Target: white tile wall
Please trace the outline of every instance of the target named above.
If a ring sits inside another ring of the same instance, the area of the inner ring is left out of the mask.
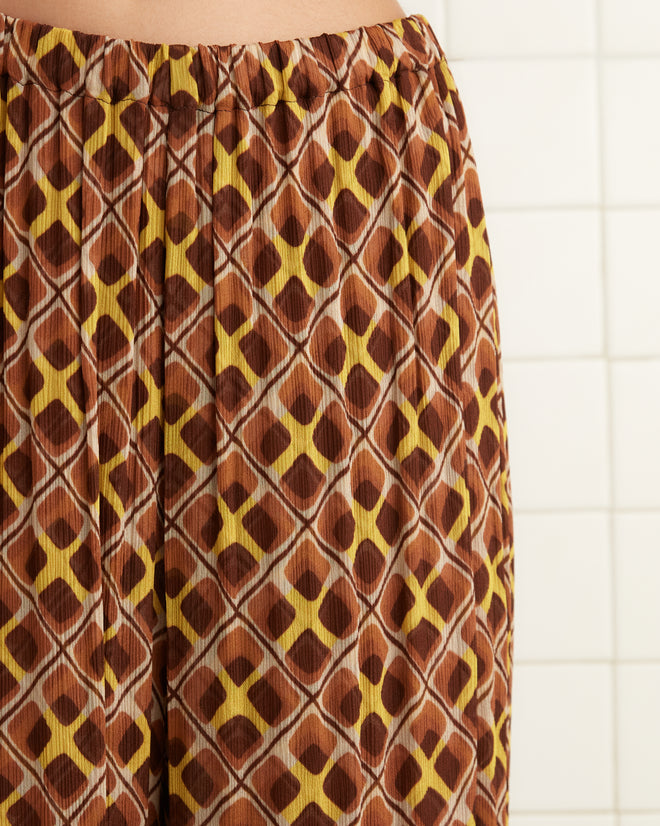
[[[608,663],[525,663],[519,659],[514,672],[512,691],[516,704],[514,712],[516,719],[511,728],[511,775],[510,779],[511,809],[533,812],[554,812],[557,818],[563,814],[582,810],[611,811],[614,806],[615,781],[614,768],[613,694],[612,665]]]
[[[470,117],[469,128],[483,188],[485,209],[549,206],[573,207],[596,206],[599,200],[599,178],[596,113],[597,64],[595,58],[499,58],[490,60],[471,57],[452,60],[454,74],[466,113]],[[448,44],[446,51],[450,60],[454,54]]]
[[[601,62],[603,142],[603,189],[607,206],[622,206],[655,205],[659,202],[660,180],[660,153],[657,146],[660,133],[660,111],[654,103],[660,83],[660,55],[656,57],[602,57]],[[660,54],[660,31],[658,31],[658,51]]]
[[[658,309],[660,302],[660,266],[649,259],[649,251],[660,226],[660,208],[615,208],[605,210],[605,270],[609,300],[607,322],[610,355],[617,357],[641,357],[651,355],[660,356],[660,325],[658,321]]]
[[[600,247],[601,227],[598,211],[594,209],[564,208],[513,209],[499,210],[494,206],[488,213],[488,228],[492,254],[494,279],[497,283],[502,334],[506,336],[508,358],[535,359],[547,357],[600,356],[604,346],[602,278]],[[651,306],[647,312],[649,321],[646,325],[630,322],[629,326],[648,339],[656,329]],[[484,165],[479,156],[477,160],[480,170]],[[482,181],[482,191],[488,185]]]
[[[508,414],[516,557],[510,826],[660,826],[660,100],[660,2],[647,0],[408,0],[405,13],[422,12],[429,19],[450,63],[465,111],[484,198],[499,303],[504,389]]]
[[[612,361],[610,369],[612,397],[614,490],[616,507],[629,509],[652,508],[660,511],[660,483],[658,475],[660,468],[660,441],[658,430],[660,419],[660,358],[639,358]]]
[[[622,808],[626,810],[660,810],[660,787],[658,767],[658,745],[660,741],[660,715],[658,711],[658,701],[660,697],[660,662],[619,663],[616,667],[616,686],[620,704],[618,716],[617,735],[619,747],[618,795]]]
[[[641,55],[647,53],[657,56],[660,37],[660,5],[654,0],[602,0],[600,16],[602,30],[601,41],[601,52],[606,55]]]
[[[658,596],[658,585],[660,581],[660,554],[658,550],[658,538],[660,534],[660,513],[650,509],[646,512],[620,511],[615,517],[614,530],[616,597],[615,614],[617,618],[616,630],[616,644],[619,657],[623,660],[639,660],[660,662],[660,634],[656,632],[660,627],[660,600]]]
[[[616,820],[615,815],[606,813],[598,814],[570,815],[530,815],[518,814],[511,812],[510,826],[555,826],[559,823],[563,826],[616,826]],[[631,824],[628,826],[652,826],[652,824]],[[653,826],[660,826],[660,824],[653,824]]]
[[[605,661],[613,657],[614,635],[611,621],[613,580],[609,557],[609,519],[605,510],[578,510],[571,512],[550,511],[546,513],[534,513],[521,507],[515,514],[515,546],[524,549],[515,559],[515,657],[517,662],[526,663]]]
[[[637,814],[625,813],[621,815],[620,822],[620,826],[660,826],[660,814],[656,811],[655,813],[643,814]],[[515,826],[513,822],[511,826]]]
[[[513,0],[474,0],[470,1],[447,2],[451,25],[451,42],[446,42],[455,57],[467,58],[514,57],[562,54],[566,56],[594,52],[596,37],[596,19],[594,3],[589,0],[553,0],[552,4],[543,8],[540,2]]]

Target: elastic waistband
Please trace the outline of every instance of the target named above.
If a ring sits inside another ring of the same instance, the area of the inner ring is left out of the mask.
[[[87,96],[112,104],[133,100],[170,109],[191,108],[207,111],[275,106],[280,100],[296,101],[302,108],[311,108],[309,101],[337,90],[391,81],[408,72],[426,72],[445,55],[427,18],[420,13],[340,32],[288,39],[226,45],[157,43],[86,32],[27,20],[0,13],[0,25],[4,31],[0,55],[0,74],[21,85],[37,84],[48,91]]]

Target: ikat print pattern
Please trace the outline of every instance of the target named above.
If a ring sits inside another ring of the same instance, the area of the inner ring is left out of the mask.
[[[147,43],[72,31],[1,14],[0,105],[2,316],[0,635],[0,822],[10,824],[114,826],[226,824],[504,826],[508,823],[513,617],[513,514],[495,282],[478,176],[461,100],[444,52],[422,14],[343,32],[276,42],[220,46]]]

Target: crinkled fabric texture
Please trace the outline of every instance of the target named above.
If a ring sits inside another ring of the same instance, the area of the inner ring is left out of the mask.
[[[157,44],[79,32],[0,14],[0,108],[2,315],[0,638],[0,822],[11,824],[114,826],[229,824],[503,826],[508,822],[513,611],[513,532],[511,487],[495,283],[478,176],[461,101],[444,52],[422,13],[344,32],[266,43],[215,45]]]

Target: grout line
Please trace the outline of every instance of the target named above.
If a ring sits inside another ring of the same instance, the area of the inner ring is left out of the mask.
[[[522,816],[576,816],[577,818],[588,817],[594,815],[609,815],[613,812],[608,809],[590,808],[568,809],[536,809],[522,808],[520,809],[512,809],[511,813],[517,817]],[[620,814],[647,816],[660,814],[660,809],[652,808],[640,808],[638,809],[622,809]]]
[[[537,667],[540,666],[556,666],[560,665],[573,667],[575,666],[612,665],[616,664],[638,666],[646,667],[651,666],[660,666],[660,656],[656,657],[638,658],[620,658],[615,661],[613,658],[593,657],[594,658],[576,657],[572,659],[564,657],[560,658],[545,657],[540,659],[536,659],[529,657],[522,657],[522,654],[518,661],[520,665]]]
[[[503,213],[514,212],[543,211],[555,211],[562,213],[572,210],[576,211],[597,210],[601,208],[601,203],[597,202],[590,202],[565,204],[549,203],[528,203],[522,202],[510,204],[498,204],[492,203],[488,206],[489,212],[499,212]],[[660,202],[623,203],[609,202],[604,208],[609,211],[633,211],[638,210],[651,211],[660,209]]]
[[[660,353],[644,353],[618,356],[606,353],[588,353],[571,352],[562,354],[532,354],[525,356],[517,356],[511,355],[506,357],[506,363],[534,364],[541,363],[549,364],[567,362],[593,361],[598,362],[605,360],[611,363],[619,363],[660,362]]]
[[[479,62],[483,61],[494,62],[507,62],[522,61],[530,63],[548,61],[564,62],[568,60],[593,60],[593,59],[630,61],[639,60],[643,61],[654,60],[660,60],[660,52],[640,52],[626,53],[602,52],[597,49],[592,52],[541,53],[537,52],[509,54],[489,54],[481,51],[474,54],[457,53],[453,55],[452,62]]]
[[[634,514],[635,515],[646,514],[654,516],[660,516],[660,502],[656,505],[641,506],[636,508],[628,507],[615,507],[613,508],[608,505],[597,506],[589,505],[571,507],[565,506],[550,506],[546,508],[520,506],[516,511],[522,514],[535,515],[551,515],[555,514],[568,515],[596,515],[602,513],[618,515]]]
[[[606,410],[607,418],[610,510],[609,517],[609,554],[611,610],[610,615],[612,642],[611,674],[612,708],[611,730],[612,742],[612,801],[615,826],[622,826],[619,799],[618,721],[619,717],[617,684],[619,656],[618,652],[617,627],[616,542],[615,506],[616,502],[614,462],[615,450],[614,415],[614,396],[612,384],[613,360],[611,356],[608,334],[609,322],[609,304],[606,229],[606,175],[603,72],[604,58],[602,46],[603,33],[602,26],[602,0],[594,0],[596,78],[596,107],[600,196],[600,218],[601,236],[600,240],[603,318],[603,342],[606,365],[605,382],[607,402]]]

